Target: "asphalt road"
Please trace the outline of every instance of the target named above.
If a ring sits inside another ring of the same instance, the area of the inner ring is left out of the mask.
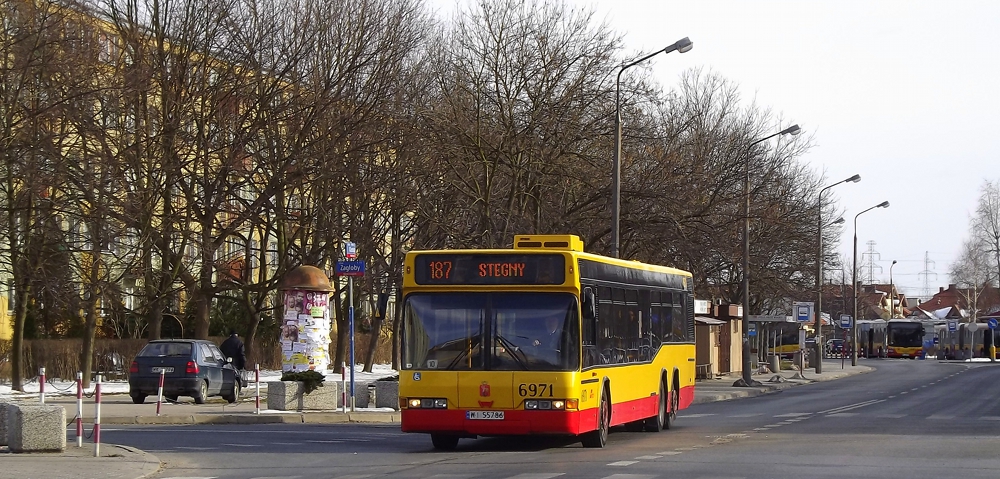
[[[926,477],[999,478],[1000,422],[1000,366],[987,363],[940,363],[936,361],[874,360],[864,363],[878,368],[872,373],[796,387],[766,396],[697,405],[682,412],[673,430],[656,433],[631,433],[615,429],[605,449],[583,449],[576,440],[557,438],[486,438],[460,441],[457,451],[434,452],[426,435],[400,433],[398,426],[344,424],[340,425],[153,426],[111,427],[103,429],[104,441],[137,447],[157,455],[167,466],[156,478],[308,478],[415,477],[544,479],[556,477],[632,479],[678,477],[698,479],[775,478]]]

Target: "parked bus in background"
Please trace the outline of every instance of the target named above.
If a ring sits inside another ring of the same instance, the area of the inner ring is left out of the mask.
[[[771,354],[775,354],[784,359],[793,359],[794,355],[800,350],[799,337],[800,324],[796,322],[776,322],[768,325],[771,344],[768,349]]]
[[[876,319],[878,320],[863,320],[857,321],[856,327],[858,328],[857,338],[858,342],[856,346],[858,349],[858,355],[868,358],[875,357],[882,357],[885,348],[886,338],[886,320]]]
[[[402,367],[399,389],[402,431],[429,434],[435,449],[453,449],[460,439],[481,436],[542,434],[579,436],[585,447],[604,447],[611,426],[624,425],[628,431],[657,431],[670,428],[677,412],[693,402],[695,373],[694,319],[691,274],[680,270],[585,253],[580,238],[570,235],[516,235],[513,249],[412,251],[406,255],[403,283]]]
[[[982,317],[977,320],[974,329],[969,322],[958,322],[961,320],[947,320],[955,322],[955,331],[950,331],[947,323],[935,325],[939,341],[938,346],[939,350],[938,357],[942,359],[956,360],[963,360],[975,357],[989,357],[990,347],[994,345],[1000,344],[1000,329],[989,329],[989,319],[1000,319],[1000,317]]]
[[[907,358],[914,359],[920,356],[923,350],[924,333],[925,335],[924,325],[921,321],[905,319],[891,319],[885,324],[886,332],[886,344],[885,357],[894,358]]]

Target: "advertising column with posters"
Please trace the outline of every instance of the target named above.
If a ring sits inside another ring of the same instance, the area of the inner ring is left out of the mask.
[[[283,356],[282,371],[300,371],[311,370],[326,371],[329,367],[330,322],[329,293],[324,291],[286,290],[284,300],[284,311],[281,341]]]
[[[313,266],[302,265],[288,272],[283,279],[280,289],[283,295],[282,300],[281,332],[282,370],[289,372],[312,370],[323,372],[329,369],[330,360],[329,353],[331,321],[329,294],[331,290],[330,280],[322,270]]]

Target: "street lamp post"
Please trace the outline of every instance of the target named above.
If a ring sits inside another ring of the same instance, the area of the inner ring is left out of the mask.
[[[816,286],[817,298],[815,310],[815,316],[816,340],[815,345],[817,362],[816,360],[815,371],[818,374],[822,373],[823,346],[822,339],[822,284],[823,268],[822,213],[822,197],[824,192],[829,189],[840,184],[849,182],[858,183],[861,179],[860,175],[856,174],[851,177],[839,181],[821,189],[818,195],[817,221],[817,238],[818,246],[817,267]]]
[[[895,316],[895,307],[894,303],[895,299],[894,289],[894,285],[892,277],[892,268],[897,264],[897,260],[893,260],[890,266],[890,273],[889,271],[890,279],[890,289],[888,294],[889,304],[890,310],[889,319],[893,319]]]
[[[659,51],[652,53],[621,67],[617,75],[616,86],[615,146],[613,161],[612,184],[612,247],[611,256],[619,258],[620,236],[620,211],[621,167],[621,127],[620,80],[625,69],[636,65],[658,54],[676,51],[684,54],[693,48],[693,42],[685,37]]]
[[[856,262],[857,264],[857,218],[862,214],[876,208],[884,208],[889,206],[889,202],[885,201],[877,205],[868,208],[855,215],[854,222],[853,252],[852,273],[853,309],[852,346],[852,366],[857,366],[858,357],[857,353],[858,347],[857,343],[858,337],[857,333],[858,327],[858,300],[857,296],[858,292]]]
[[[750,310],[749,289],[749,235],[750,213],[750,190],[749,186],[750,168],[750,153],[754,146],[771,138],[787,134],[796,135],[802,130],[795,124],[780,131],[754,141],[748,146],[747,153],[744,163],[744,179],[743,184],[744,210],[742,266],[742,300],[743,304],[742,321],[742,377],[733,384],[738,387],[748,387],[756,385],[751,376],[751,354],[749,340],[749,314]]]

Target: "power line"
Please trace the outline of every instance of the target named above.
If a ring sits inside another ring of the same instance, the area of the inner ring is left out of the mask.
[[[923,284],[922,299],[926,299],[930,298],[930,276],[933,275],[935,280],[937,279],[937,274],[931,270],[931,266],[936,266],[935,262],[929,258],[929,252],[925,251],[924,260],[924,270],[918,273],[918,277],[923,275]]]
[[[874,280],[874,270],[877,268],[880,275],[882,271],[882,267],[875,263],[877,255],[880,261],[880,254],[873,248],[877,243],[870,239],[866,244],[868,245],[868,251],[862,253],[862,262],[868,261],[863,267],[868,269],[868,284],[873,284]]]

